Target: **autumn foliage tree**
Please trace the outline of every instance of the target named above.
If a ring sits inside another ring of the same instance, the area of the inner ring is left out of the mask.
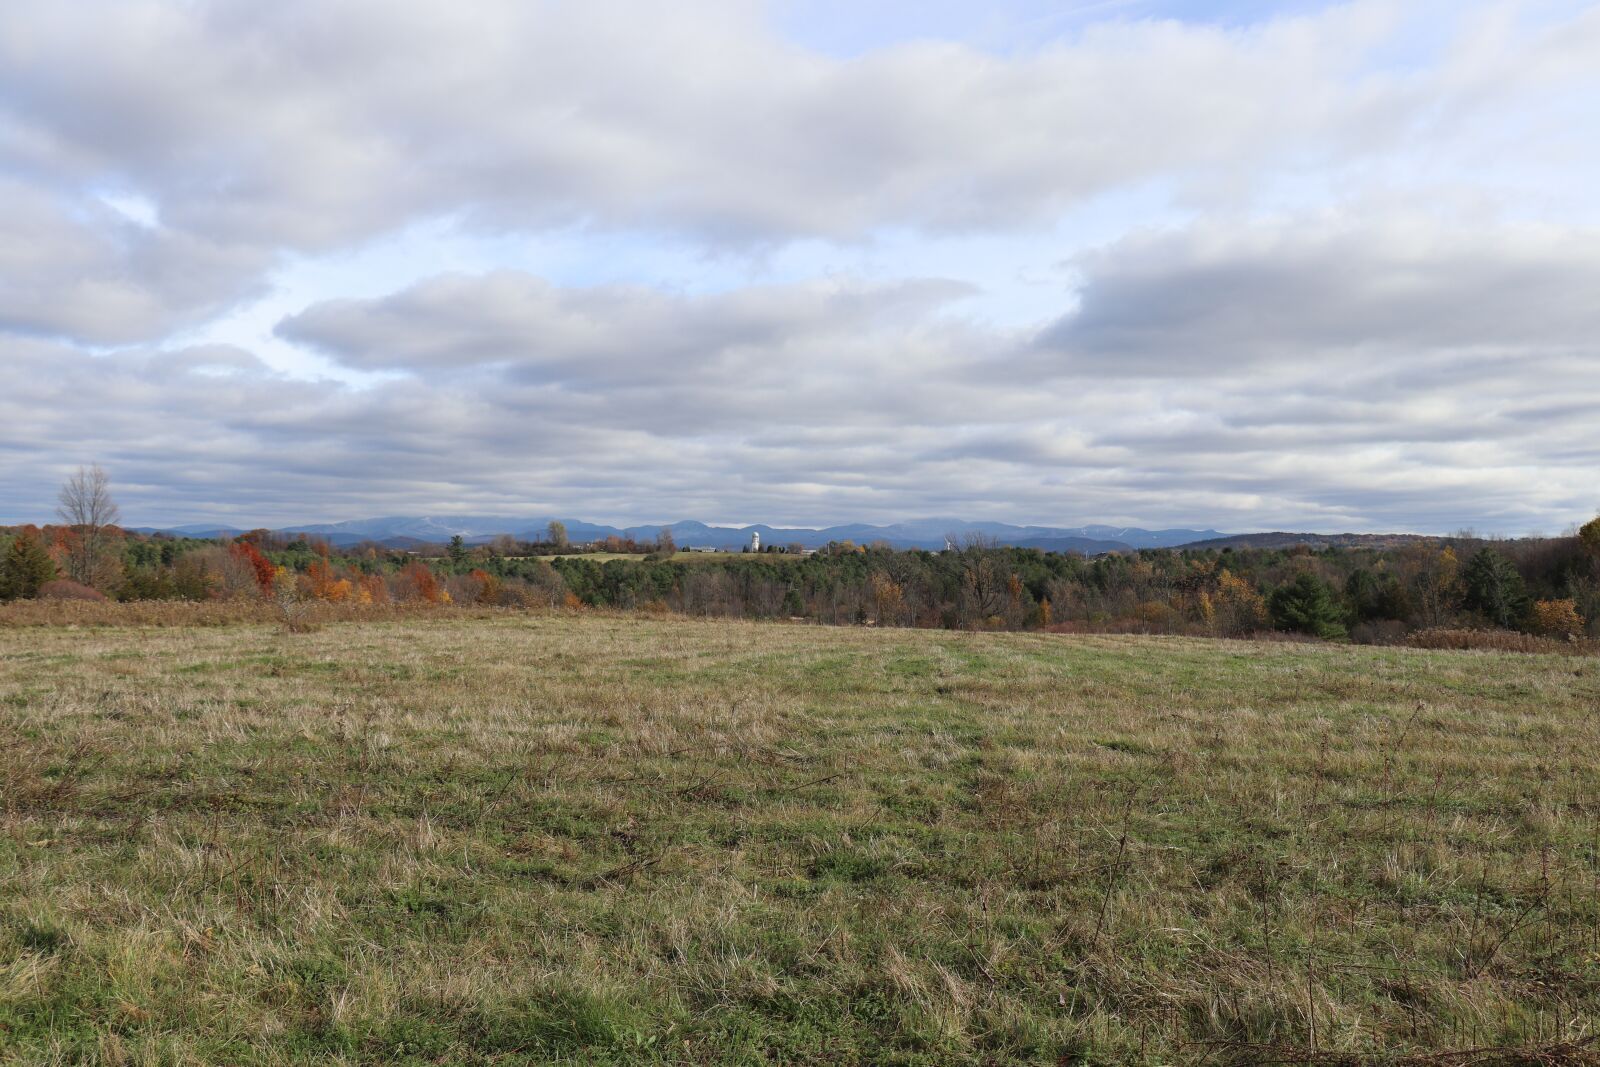
[[[481,569],[475,569],[469,573],[469,578],[475,587],[475,599],[478,604],[493,605],[500,603],[503,589],[503,584],[500,579]]]
[[[1218,575],[1216,592],[1212,595],[1213,624],[1222,636],[1243,637],[1264,628],[1268,622],[1268,612],[1265,600],[1249,581],[1223,568]]]
[[[239,539],[229,548],[229,552],[236,560],[249,567],[262,595],[269,598],[273,593],[275,574],[275,567],[260,551],[252,540]]]
[[[431,569],[419,560],[410,564],[402,571],[401,578],[415,598],[428,603],[445,603],[446,595],[440,587],[436,577]]]
[[[307,568],[306,577],[311,595],[320,601],[341,602],[351,599],[354,589],[353,585],[348,579],[340,577],[335,571],[324,550]]]
[[[1564,598],[1552,600],[1539,600],[1533,604],[1530,613],[1531,628],[1535,633],[1552,637],[1573,637],[1582,634],[1584,629],[1584,620],[1579,612],[1573,599]]]
[[[874,571],[869,580],[877,625],[884,626],[898,625],[903,611],[904,601],[904,592],[902,586],[894,581],[886,574]]]
[[[1597,517],[1580,528],[1579,533],[1580,542],[1589,555],[1600,563],[1600,517]]]

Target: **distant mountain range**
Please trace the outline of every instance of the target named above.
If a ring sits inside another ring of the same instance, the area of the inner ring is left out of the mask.
[[[884,542],[896,548],[941,549],[948,539],[958,542],[977,535],[1003,544],[1059,552],[1073,551],[1091,554],[1145,548],[1173,547],[1226,536],[1211,529],[1148,529],[1099,525],[1065,528],[931,518],[883,526],[855,524],[819,528],[783,528],[760,524],[738,527],[713,526],[696,521],[619,528],[563,518],[571,542],[585,543],[613,536],[652,541],[665,528],[680,547],[736,548],[750,543],[752,533],[759,533],[764,546],[797,544],[814,549],[835,541]],[[395,516],[342,522],[285,526],[273,532],[300,533],[323,538],[337,547],[369,541],[400,548],[447,542],[457,534],[470,543],[484,543],[504,534],[523,540],[543,540],[551,518],[522,518],[502,516]],[[135,532],[162,533],[205,539],[237,536],[243,530],[211,524],[192,524],[166,528],[140,527]]]
[[[1199,549],[1281,549],[1303,545],[1313,549],[1340,548],[1394,549],[1418,541],[1440,541],[1439,537],[1429,535],[1394,533],[1372,534],[1327,534],[1284,532],[1263,532],[1227,536],[1196,542],[1184,547]]]

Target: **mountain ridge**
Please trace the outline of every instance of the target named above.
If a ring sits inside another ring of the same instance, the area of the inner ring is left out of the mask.
[[[542,540],[550,521],[562,521],[573,543],[600,541],[612,536],[639,541],[653,540],[665,529],[680,547],[736,548],[749,543],[752,533],[759,533],[764,544],[797,544],[816,549],[832,541],[885,542],[896,548],[942,549],[948,539],[958,543],[976,535],[1007,545],[1089,553],[1170,547],[1227,536],[1214,529],[1167,528],[1154,530],[1100,524],[1072,527],[1025,525],[932,517],[882,525],[859,523],[814,527],[778,527],[760,523],[738,526],[718,526],[694,520],[620,527],[561,517],[470,516],[382,516],[329,523],[293,524],[273,529],[274,533],[319,536],[339,547],[363,542],[443,543],[456,536],[476,545],[507,535],[523,540]],[[143,533],[168,533],[194,537],[232,537],[245,531],[222,524],[193,523],[176,526],[130,528]]]

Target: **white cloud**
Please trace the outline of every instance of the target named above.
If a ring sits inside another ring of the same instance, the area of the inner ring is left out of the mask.
[[[0,23],[0,509],[31,518],[61,470],[94,457],[113,464],[131,503],[174,517],[340,518],[368,510],[562,510],[600,518],[733,517],[800,522],[954,512],[1020,520],[1269,525],[1556,528],[1594,508],[1599,203],[1591,180],[1600,152],[1584,121],[1600,98],[1600,12],[1587,5],[1353,3],[1232,28],[1166,20],[1112,20],[1006,53],[932,40],[824,54],[784,38],[754,0],[654,5],[590,2],[83,0],[20,7]],[[281,264],[353,262],[407,233],[477,234],[509,264],[553,227],[570,243],[599,233],[619,265],[585,263],[582,283],[510,269],[452,273],[420,243],[381,285],[362,277],[288,308],[284,291],[245,312]],[[186,345],[222,318],[259,325],[277,307],[288,313],[271,344],[315,348],[360,385],[272,373],[250,351]],[[974,318],[975,305],[1036,307],[1062,259],[1078,274],[1057,321],[1018,333]],[[1069,211],[1120,204],[1091,228],[1097,247],[1040,248]],[[971,278],[994,282],[1015,238],[1015,275],[1047,279],[1024,296],[971,293]],[[760,256],[800,248],[811,279],[755,284]],[[690,284],[683,263],[718,256],[717,286]],[[950,263],[961,239],[985,247],[986,265]]]
[[[103,203],[72,206],[38,188],[0,178],[0,331],[66,336],[94,344],[117,344],[164,336],[186,322],[217,313],[255,290],[269,258],[262,250],[216,244],[199,237],[134,222]]]
[[[1039,335],[1039,372],[1174,376],[1259,373],[1263,367],[1346,364],[1408,365],[1438,354],[1514,359],[1592,352],[1600,330],[1600,305],[1592,298],[1600,281],[1600,229],[1400,218],[1359,220],[1285,218],[1274,223],[1216,222],[1181,230],[1134,234],[1077,258],[1084,280],[1078,294],[1082,307]]]
[[[1532,69],[1473,51],[1474,37],[1421,76],[1385,70],[1379,61],[1406,23],[1392,4],[1364,3],[1238,29],[1153,21],[1102,24],[1033,51],[998,57],[958,43],[912,42],[844,60],[801,49],[775,35],[756,4],[714,0],[672,5],[487,0],[468,6],[431,0],[176,4],[154,0],[85,0],[13,11],[0,30],[0,154],[18,170],[66,185],[117,179],[154,203],[170,225],[217,240],[318,249],[390,230],[419,215],[461,213],[489,226],[541,227],[578,221],[737,242],[816,236],[855,238],[892,224],[935,229],[1042,223],[1088,195],[1144,178],[1207,168],[1246,174],[1259,167],[1343,162],[1393,150],[1453,109],[1495,110],[1527,86],[1549,95],[1575,80],[1592,85],[1573,32],[1531,42],[1547,59]],[[1494,74],[1502,96],[1485,99],[1484,72]]]
[[[250,521],[305,521],[369,511],[553,511],[635,522],[697,514],[785,522],[896,518],[949,513],[1061,523],[1094,519],[1245,527],[1559,529],[1594,507],[1600,379],[1583,337],[1593,312],[1554,299],[1600,285],[1600,261],[1570,243],[1507,230],[1418,243],[1406,227],[1369,226],[1332,234],[1307,225],[1222,242],[1198,232],[1112,245],[1090,258],[1079,320],[1098,325],[1123,314],[1129,276],[1150,288],[1132,306],[1195,290],[1207,299],[1178,303],[1126,349],[1141,373],[1072,372],[1040,373],[1033,340],[966,320],[955,312],[963,290],[940,283],[816,283],[690,297],[627,287],[569,289],[512,272],[442,277],[385,298],[314,305],[281,329],[354,365],[400,375],[364,388],[286,378],[229,349],[96,357],[32,344],[9,349],[21,388],[0,403],[0,453],[98,458],[143,484],[139,502],[164,514],[211,515],[248,485]],[[1261,319],[1273,354],[1237,358],[1238,324],[1263,297],[1258,254],[1301,272],[1267,294],[1313,294],[1275,304]],[[1479,309],[1505,278],[1533,278],[1543,300],[1479,344],[1471,323],[1511,313],[1517,293]],[[1095,328],[1083,353],[1096,365],[1114,366],[1120,332]],[[1375,330],[1384,339],[1411,323],[1378,359],[1348,357]],[[1175,379],[1151,362],[1165,345],[1183,346],[1184,376]],[[160,468],[182,455],[189,481],[158,489]],[[1416,269],[1416,263],[1450,262],[1453,274]],[[1053,334],[1073,340],[1070,317]]]

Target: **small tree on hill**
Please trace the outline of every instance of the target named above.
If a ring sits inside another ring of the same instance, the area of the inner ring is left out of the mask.
[[[1597,517],[1580,528],[1579,533],[1580,542],[1588,553],[1598,562],[1600,562],[1600,517]]]
[[[1481,614],[1492,625],[1505,629],[1517,628],[1525,621],[1529,608],[1529,601],[1521,576],[1509,559],[1493,548],[1484,547],[1470,559],[1463,572],[1463,581],[1466,591],[1464,606]]]
[[[1268,605],[1275,626],[1281,630],[1302,633],[1326,639],[1341,637],[1345,632],[1341,611],[1329,586],[1312,572],[1304,571],[1288,584],[1274,591]]]
[[[38,537],[30,530],[24,530],[14,538],[0,565],[0,600],[34,598],[41,586],[57,578],[57,567]]]
[[[120,517],[119,509],[110,494],[108,475],[99,465],[80,467],[60,490],[58,516],[71,531],[66,543],[67,576],[83,585],[109,584],[119,576],[121,568],[113,550],[114,528]]]

